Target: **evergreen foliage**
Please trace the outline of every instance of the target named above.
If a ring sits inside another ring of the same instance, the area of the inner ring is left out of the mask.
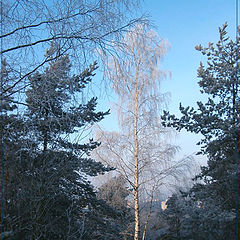
[[[180,232],[187,226],[193,231],[189,237],[185,238],[180,234],[181,239],[236,239],[237,230],[239,233],[239,209],[240,205],[239,198],[239,163],[240,151],[239,144],[240,140],[239,117],[240,112],[239,97],[239,90],[240,68],[239,63],[240,31],[235,42],[226,35],[227,22],[221,28],[219,28],[220,38],[216,45],[210,42],[208,47],[204,48],[200,45],[196,46],[196,50],[207,56],[207,64],[206,68],[201,62],[198,70],[199,84],[202,93],[209,94],[207,103],[197,102],[198,109],[180,106],[182,117],[179,119],[167,112],[162,116],[163,123],[167,126],[176,128],[178,130],[185,129],[190,132],[201,133],[204,138],[197,144],[201,145],[201,150],[198,154],[208,155],[208,165],[201,168],[201,172],[194,180],[201,180],[187,193],[190,198],[191,206],[182,198],[183,203],[176,206],[169,203],[172,201],[176,203],[175,198],[168,201],[169,207],[177,212],[179,207],[182,212],[183,210],[182,204],[189,210],[188,223],[184,222],[184,217],[180,217]],[[201,202],[201,206],[197,205]]]
[[[90,152],[100,144],[91,139],[86,143],[71,141],[72,135],[88,125],[101,121],[109,112],[96,112],[97,99],[93,98],[86,102],[76,103],[74,97],[78,99],[84,88],[91,80],[97,67],[96,62],[79,75],[71,75],[71,64],[67,54],[50,63],[44,72],[37,72],[29,77],[29,85],[23,105],[27,108],[21,113],[19,104],[14,104],[15,100],[10,97],[11,92],[7,92],[2,98],[1,113],[1,121],[4,127],[3,131],[4,145],[3,151],[4,157],[4,191],[3,195],[4,209],[4,232],[2,236],[7,233],[14,239],[105,239],[103,238],[94,238],[94,231],[88,233],[89,238],[85,237],[86,228],[85,223],[95,212],[113,219],[115,211],[106,211],[111,208],[98,199],[95,191],[87,176],[96,176],[112,169],[90,158]],[[2,66],[2,73],[6,89],[11,76],[5,60]],[[99,225],[97,221],[92,221],[92,227]]]

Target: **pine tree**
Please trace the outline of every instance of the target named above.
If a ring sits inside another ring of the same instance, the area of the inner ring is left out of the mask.
[[[235,239],[236,235],[239,230],[239,214],[236,214],[240,207],[239,198],[239,167],[238,162],[240,157],[239,138],[240,140],[239,121],[239,115],[240,111],[239,100],[239,79],[240,75],[239,60],[239,49],[240,45],[239,32],[236,41],[231,40],[226,33],[227,23],[225,23],[222,28],[219,28],[220,38],[216,45],[210,42],[208,47],[204,48],[200,45],[196,46],[196,50],[207,56],[207,64],[206,68],[201,62],[198,70],[199,84],[202,93],[209,94],[207,103],[197,102],[198,109],[187,107],[183,107],[180,103],[180,110],[183,116],[179,119],[165,111],[162,118],[166,126],[172,126],[178,130],[185,129],[191,132],[200,133],[205,137],[197,144],[201,145],[201,150],[198,154],[208,155],[208,163],[206,167],[201,167],[201,172],[194,180],[200,179],[205,183],[196,183],[194,187],[190,190],[190,195],[195,202],[200,201],[202,205],[201,211],[203,218],[194,221],[198,221],[199,230],[205,223],[207,234],[207,239]]]
[[[76,105],[76,101],[87,84],[92,78],[97,67],[96,62],[79,75],[71,75],[71,64],[67,54],[50,63],[49,67],[42,73],[38,72],[29,77],[29,87],[26,93],[26,111],[21,115],[17,115],[11,118],[13,123],[11,133],[4,136],[4,153],[6,182],[6,195],[4,192],[5,208],[4,228],[6,232],[11,230],[14,239],[85,239],[83,235],[85,228],[84,224],[85,220],[90,214],[86,214],[86,209],[93,209],[90,211],[99,211],[105,205],[97,199],[96,193],[87,176],[94,176],[104,173],[112,169],[92,160],[89,153],[100,144],[91,139],[86,143],[72,141],[72,136],[76,135],[82,128],[102,120],[108,112],[96,112],[97,99],[93,98],[88,101]],[[7,116],[10,120],[10,114],[1,115],[2,119]]]

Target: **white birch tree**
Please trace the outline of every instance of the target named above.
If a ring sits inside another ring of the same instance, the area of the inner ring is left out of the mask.
[[[145,239],[147,225],[149,217],[149,215],[143,225],[140,222],[140,200],[147,196],[152,201],[154,197],[154,193],[168,176],[177,176],[179,170],[184,166],[185,160],[178,162],[171,161],[172,157],[177,149],[169,144],[166,140],[170,135],[169,131],[161,127],[160,116],[162,109],[166,102],[166,96],[160,93],[160,82],[167,74],[159,69],[159,63],[167,52],[169,44],[158,36],[156,32],[149,30],[144,25],[139,25],[124,36],[124,49],[116,45],[115,50],[119,56],[118,58],[111,57],[109,58],[105,56],[106,66],[106,70],[113,89],[119,99],[118,104],[118,109],[120,132],[110,132],[102,131],[100,138],[103,145],[96,151],[99,158],[115,167],[118,172],[127,179],[133,190],[135,223],[134,240],[140,240],[140,227],[144,227],[142,239]],[[151,214],[151,207],[148,212]]]

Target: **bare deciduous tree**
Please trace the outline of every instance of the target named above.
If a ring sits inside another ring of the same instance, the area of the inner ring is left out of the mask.
[[[44,68],[47,63],[69,52],[70,58],[74,58],[74,64],[81,71],[96,58],[96,48],[100,48],[109,51],[112,45],[112,41],[116,42],[124,31],[138,22],[146,21],[144,17],[134,17],[131,13],[134,8],[139,1],[131,1],[119,0],[115,1],[109,0],[89,0],[85,1],[79,0],[55,0],[51,1],[39,0],[19,0],[15,1],[11,0],[1,2],[1,31],[0,35],[1,43],[1,54],[2,58],[6,58],[9,65],[13,68],[11,72],[14,73],[14,78],[9,86],[1,90],[3,94],[11,95],[24,89],[28,83],[26,78],[36,71]],[[47,54],[43,54],[48,47]]]
[[[140,240],[140,200],[148,200],[152,201],[156,190],[163,184],[165,179],[170,176],[176,177],[184,165],[186,160],[175,162],[171,159],[177,149],[168,143],[166,139],[170,137],[170,132],[162,127],[160,119],[161,110],[166,102],[166,96],[160,93],[160,82],[167,74],[159,69],[159,62],[167,52],[168,47],[168,43],[160,38],[155,31],[149,30],[144,25],[139,25],[124,36],[125,48],[115,46],[115,50],[118,54],[120,58],[109,57],[103,55],[107,64],[106,70],[113,89],[119,98],[118,112],[121,132],[110,132],[102,131],[100,138],[102,142],[102,146],[97,150],[97,154],[102,160],[115,167],[120,174],[125,177],[133,189],[135,216],[135,227],[134,240]],[[149,215],[145,221],[142,239],[145,238]],[[151,214],[151,206],[148,213]]]

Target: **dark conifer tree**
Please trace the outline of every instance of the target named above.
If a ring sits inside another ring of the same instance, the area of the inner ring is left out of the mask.
[[[201,151],[197,154],[202,154],[208,156],[208,162],[207,166],[201,168],[201,173],[195,178],[204,181],[195,185],[188,194],[197,204],[201,203],[200,211],[198,208],[191,216],[193,222],[197,223],[196,233],[202,239],[236,239],[236,234],[239,229],[239,210],[240,204],[239,199],[239,166],[238,162],[240,157],[240,132],[239,119],[240,115],[239,94],[239,89],[240,69],[239,62],[240,56],[239,52],[240,46],[240,31],[236,41],[231,40],[227,35],[226,29],[228,24],[224,24],[222,28],[219,28],[220,38],[216,45],[210,42],[208,47],[204,48],[200,45],[196,46],[196,50],[207,56],[207,66],[201,63],[198,70],[199,84],[201,92],[209,96],[207,103],[197,102],[198,109],[187,107],[183,107],[180,103],[180,110],[183,116],[179,119],[166,112],[162,118],[165,125],[174,127],[178,130],[185,129],[190,132],[201,133],[204,138],[197,144],[201,145]],[[196,218],[193,216],[197,211],[202,217]]]
[[[80,95],[85,87],[91,80],[97,67],[96,62],[79,75],[72,75],[70,59],[67,55],[59,58],[55,61],[51,62],[44,72],[39,72],[29,77],[29,85],[23,105],[27,108],[22,115],[16,111],[19,105],[13,104],[14,100],[3,96],[6,103],[2,108],[1,120],[7,122],[4,131],[4,160],[5,164],[4,199],[4,231],[11,234],[13,239],[84,239],[86,228],[84,224],[92,211],[102,211],[102,217],[109,213],[100,210],[107,206],[103,202],[97,199],[96,192],[87,177],[102,174],[112,169],[93,160],[90,156],[91,151],[100,144],[90,139],[87,143],[72,140],[85,127],[101,121],[108,112],[96,112],[97,99],[93,98],[86,102],[80,101]],[[92,221],[93,225],[98,223]]]

